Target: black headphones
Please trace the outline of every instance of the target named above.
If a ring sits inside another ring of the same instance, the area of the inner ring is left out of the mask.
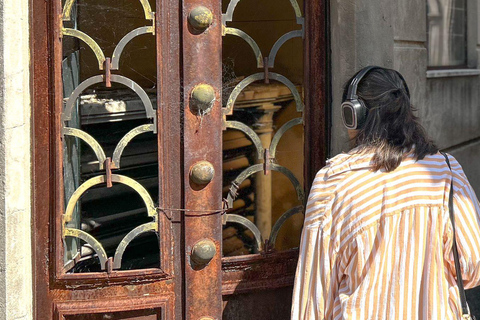
[[[352,80],[349,85],[347,96],[345,101],[341,104],[342,114],[342,119],[345,126],[349,129],[360,129],[365,122],[368,114],[368,109],[363,101],[357,95],[357,88],[359,83],[366,74],[372,70],[377,69],[383,69],[382,67],[374,66],[369,66],[362,69]],[[410,98],[410,93],[407,85],[405,80],[401,74],[397,71],[396,71],[403,83],[408,96]]]

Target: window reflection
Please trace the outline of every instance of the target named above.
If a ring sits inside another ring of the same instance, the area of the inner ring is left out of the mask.
[[[427,0],[428,30],[428,66],[460,66],[466,64],[466,0]]]
[[[258,252],[259,248],[265,251],[274,250],[281,251],[298,247],[303,220],[303,189],[304,153],[303,148],[302,103],[301,99],[303,75],[302,25],[293,4],[298,4],[298,9],[303,7],[303,0],[242,0],[236,7],[231,21],[226,22],[226,27],[230,29],[223,39],[222,53],[223,57],[223,106],[226,107],[234,89],[240,82],[260,74],[261,78],[251,83],[235,96],[232,112],[224,118],[231,126],[223,132],[223,197],[232,201],[226,216],[236,216],[237,221],[226,222],[223,231],[223,253],[225,257],[244,255]],[[280,38],[290,33],[300,31],[299,35],[282,44],[276,55],[270,56],[273,47]],[[264,78],[264,67],[257,62],[273,58],[274,63],[268,68],[272,75],[267,82]],[[222,0],[224,13],[228,7],[237,0]],[[271,78],[273,73],[282,76],[281,82]],[[294,184],[284,173],[288,172],[297,180]],[[258,48],[257,52],[245,39],[250,39]],[[300,119],[299,123],[287,130],[287,123],[295,123]],[[271,148],[273,139],[277,133],[280,138]],[[292,88],[287,87],[285,80],[292,83]],[[270,164],[278,166],[276,170],[270,169]],[[277,171],[279,166],[284,168],[283,172]],[[292,90],[296,92],[298,97],[297,101]],[[259,50],[261,57],[257,56]]]

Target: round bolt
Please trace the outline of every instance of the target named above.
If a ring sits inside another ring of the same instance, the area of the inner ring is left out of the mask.
[[[213,106],[215,99],[216,99],[215,94],[215,89],[211,85],[205,84],[199,84],[193,88],[191,95],[191,100],[190,104],[191,110],[195,113],[199,115],[205,115],[210,111]]]
[[[213,20],[213,13],[207,8],[203,6],[198,6],[193,9],[190,12],[188,17],[188,21],[193,28],[199,30],[204,30],[206,29],[212,24]]]
[[[209,183],[213,179],[215,172],[215,170],[213,166],[210,162],[206,161],[202,161],[198,162],[194,165],[193,166],[190,171],[190,179],[195,183],[199,185],[204,185]]]
[[[197,242],[194,246],[191,253],[191,260],[194,264],[203,266],[208,264],[212,260],[216,253],[216,247],[214,242],[208,239],[204,239]]]

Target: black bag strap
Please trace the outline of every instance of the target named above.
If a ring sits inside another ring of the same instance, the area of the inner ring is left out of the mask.
[[[470,318],[469,310],[467,304],[465,290],[463,285],[463,281],[461,271],[457,246],[456,240],[455,223],[454,211],[453,198],[453,171],[452,176],[449,197],[449,214],[453,229],[453,243],[452,247],[453,251],[455,267],[456,271],[457,285],[458,285],[461,302],[462,311],[463,317],[467,317]],[[450,171],[452,171],[450,163],[447,155],[443,152],[441,152],[445,159]]]

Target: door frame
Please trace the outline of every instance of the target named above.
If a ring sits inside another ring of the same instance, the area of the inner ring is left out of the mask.
[[[59,28],[61,9],[55,1],[30,0],[30,25],[32,116],[32,235],[34,319],[64,319],[64,316],[88,311],[105,312],[114,312],[149,308],[161,310],[162,318],[171,319],[184,319],[183,297],[182,295],[183,277],[174,276],[183,273],[183,264],[181,254],[172,255],[171,251],[182,253],[181,221],[165,214],[159,215],[159,220],[169,224],[170,232],[166,233],[173,241],[160,243],[161,261],[168,261],[159,271],[145,270],[114,272],[109,276],[105,274],[79,274],[67,275],[59,273],[58,244],[59,212],[64,210],[59,180],[61,175],[61,150],[57,141],[61,112],[61,94],[55,94],[55,90],[62,91],[60,73],[58,69],[58,59],[61,55]],[[156,28],[160,31],[156,36],[158,56],[157,78],[170,80],[158,84],[170,90],[158,89],[158,100],[167,105],[178,104],[180,93],[180,56],[170,53],[179,51],[179,1],[175,7],[169,0],[156,0],[159,8],[155,13],[155,22],[164,21],[165,28]],[[182,203],[182,193],[168,192],[181,189],[181,164],[171,159],[180,159],[180,129],[176,126],[163,126],[170,120],[175,118],[180,119],[180,108],[168,108],[168,113],[157,113],[159,149],[168,151],[159,158],[159,185],[159,206],[179,208]],[[130,284],[133,279],[137,285],[135,300],[126,299],[127,288],[121,286]],[[154,293],[149,296],[142,296],[141,290]],[[88,303],[78,295],[90,296]],[[82,289],[74,292],[71,287]],[[168,69],[159,66],[168,65]],[[67,303],[63,300],[73,300]],[[179,83],[174,87],[173,82]]]
[[[52,298],[48,293],[51,288],[61,289],[73,284],[59,282],[54,271],[55,252],[49,244],[49,239],[55,239],[55,222],[52,218],[58,205],[58,194],[52,174],[56,169],[56,158],[55,124],[60,115],[55,113],[53,92],[55,83],[55,72],[52,66],[52,45],[56,40],[55,21],[52,17],[52,1],[30,0],[31,52],[32,132],[32,224],[34,319],[41,319],[45,310],[52,310]],[[331,114],[330,107],[330,84],[329,5],[327,0],[304,0],[305,28],[304,51],[305,148],[305,169],[304,174],[306,189],[310,188],[316,173],[324,165],[329,150]],[[230,258],[222,260],[222,295],[288,286],[292,284],[298,251],[292,250],[264,256]],[[160,56],[169,57],[158,62],[169,68],[158,67],[159,91],[158,101],[165,106],[177,105],[182,93],[180,88],[183,63],[181,55],[172,56],[171,52],[180,52],[182,31],[179,12],[183,12],[180,0],[174,6],[170,0],[157,0],[156,25],[165,20],[170,28],[158,28],[157,49]],[[174,119],[178,122],[181,117],[180,108],[165,108],[163,113],[158,112],[159,136],[159,148],[168,152],[159,153],[159,165],[160,201],[166,207],[180,208],[183,203],[183,193],[169,191],[183,189],[184,164],[175,159],[183,159],[180,127],[167,125]],[[164,304],[175,319],[184,319],[186,315],[183,276],[167,280],[172,285],[164,289],[175,287],[173,295]],[[181,214],[169,216],[174,234],[181,235],[186,231],[180,227],[183,223]],[[265,280],[265,274],[284,265],[289,274],[278,274],[274,280]],[[176,267],[172,270],[173,274],[184,273],[185,265],[184,257],[179,256],[173,263]],[[182,235],[173,242],[176,252],[184,252],[184,239]],[[263,271],[252,271],[251,264],[263,264]],[[143,279],[147,284],[161,278],[154,276]],[[105,285],[110,279],[103,279],[99,283]],[[173,90],[172,82],[178,83],[177,89]],[[242,281],[246,277],[259,281]],[[128,283],[128,278],[122,283]]]

